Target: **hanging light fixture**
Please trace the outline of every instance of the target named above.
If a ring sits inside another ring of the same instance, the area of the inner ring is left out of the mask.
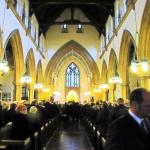
[[[118,74],[116,74],[116,75],[110,78],[109,83],[116,84],[122,83],[122,79],[120,78]]]
[[[99,88],[95,88],[94,91],[96,93],[101,92],[101,89]]]
[[[6,50],[4,49],[3,55],[1,60],[0,61],[0,71],[5,73],[9,71],[9,68],[7,59],[6,54]],[[2,31],[1,32],[3,37],[3,33],[5,18],[5,9],[7,8],[4,7],[3,21],[2,27]]]
[[[20,81],[22,83],[27,83],[27,84],[32,82],[32,80],[31,75],[30,77],[26,71],[25,74],[21,76]]]
[[[132,72],[135,73],[142,73],[143,71],[143,73],[147,72],[149,68],[148,65],[148,61],[146,60],[142,60],[136,61],[138,60],[134,60],[131,62],[131,66],[130,67]]]
[[[84,96],[87,96],[91,94],[91,92],[87,91],[89,92],[84,92]]]
[[[36,83],[34,86],[35,89],[43,89],[43,84],[41,83]]]
[[[5,73],[9,71],[8,61],[6,59],[2,59],[0,62],[0,71],[4,72]]]
[[[104,83],[100,85],[100,88],[103,89],[109,89],[109,85],[106,83]]]
[[[43,92],[50,92],[50,89],[48,88],[43,88]]]

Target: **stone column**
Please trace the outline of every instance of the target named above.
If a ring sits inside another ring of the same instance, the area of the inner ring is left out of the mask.
[[[108,89],[102,89],[102,93],[101,91],[102,96],[102,100],[105,101],[107,100],[107,93]]]
[[[33,86],[29,86],[29,102],[31,103],[33,101],[34,97],[34,90]]]
[[[125,83],[125,82],[121,84],[121,97],[126,101],[128,99],[129,95],[129,83]]]
[[[109,100],[111,101],[115,101],[114,95],[115,85],[116,84],[109,84]]]
[[[149,82],[150,77],[148,76],[142,76],[141,78],[140,76],[141,86],[142,87],[148,89],[149,89],[150,85],[150,80]]]
[[[18,103],[21,99],[22,95],[22,84],[20,83],[14,83],[14,93],[13,100],[18,101]]]
[[[42,89],[38,89],[37,92],[37,98],[38,102],[39,100],[43,100],[43,93]]]

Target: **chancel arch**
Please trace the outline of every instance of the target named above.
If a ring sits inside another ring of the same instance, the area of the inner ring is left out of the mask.
[[[64,68],[65,70],[68,67],[66,66],[64,67],[64,64],[65,62],[67,66],[67,63],[75,61],[79,64],[84,71],[83,71],[86,77],[86,81],[91,85],[98,84],[100,80],[99,79],[99,73],[98,68],[94,60],[84,48],[76,42],[74,41],[70,41],[61,47],[54,55],[49,62],[46,68],[45,75],[44,79],[46,79],[45,82],[51,86],[51,90],[53,91],[57,89],[54,86],[55,83],[58,78],[59,73],[60,75],[60,70],[61,70],[63,66]]]

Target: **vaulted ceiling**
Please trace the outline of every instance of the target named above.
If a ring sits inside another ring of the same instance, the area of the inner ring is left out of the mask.
[[[98,32],[101,33],[105,31],[105,24],[107,20],[109,14],[114,14],[114,1],[116,0],[29,0],[31,9],[30,10],[30,14],[31,16],[34,12],[36,16],[40,25],[40,32],[41,32],[45,33],[49,28],[52,25],[59,24],[63,24],[63,22],[58,22],[56,21],[59,16],[60,18],[60,16],[65,9],[70,8],[71,10],[71,16],[75,15],[74,14],[74,9],[76,8],[80,9],[83,13],[89,20],[89,22],[82,22],[79,20],[78,19],[74,20],[72,16],[70,20],[67,20],[67,23],[70,24],[75,24],[79,23],[84,24],[89,24],[95,26]]]

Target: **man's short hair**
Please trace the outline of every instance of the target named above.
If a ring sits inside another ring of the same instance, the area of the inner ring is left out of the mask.
[[[149,91],[144,88],[138,88],[134,89],[131,93],[129,98],[130,100],[130,104],[134,101],[138,103],[139,104],[141,104],[144,100],[143,93],[148,93]]]
[[[120,98],[117,99],[117,102],[120,104],[124,103],[124,99],[120,97]]]

